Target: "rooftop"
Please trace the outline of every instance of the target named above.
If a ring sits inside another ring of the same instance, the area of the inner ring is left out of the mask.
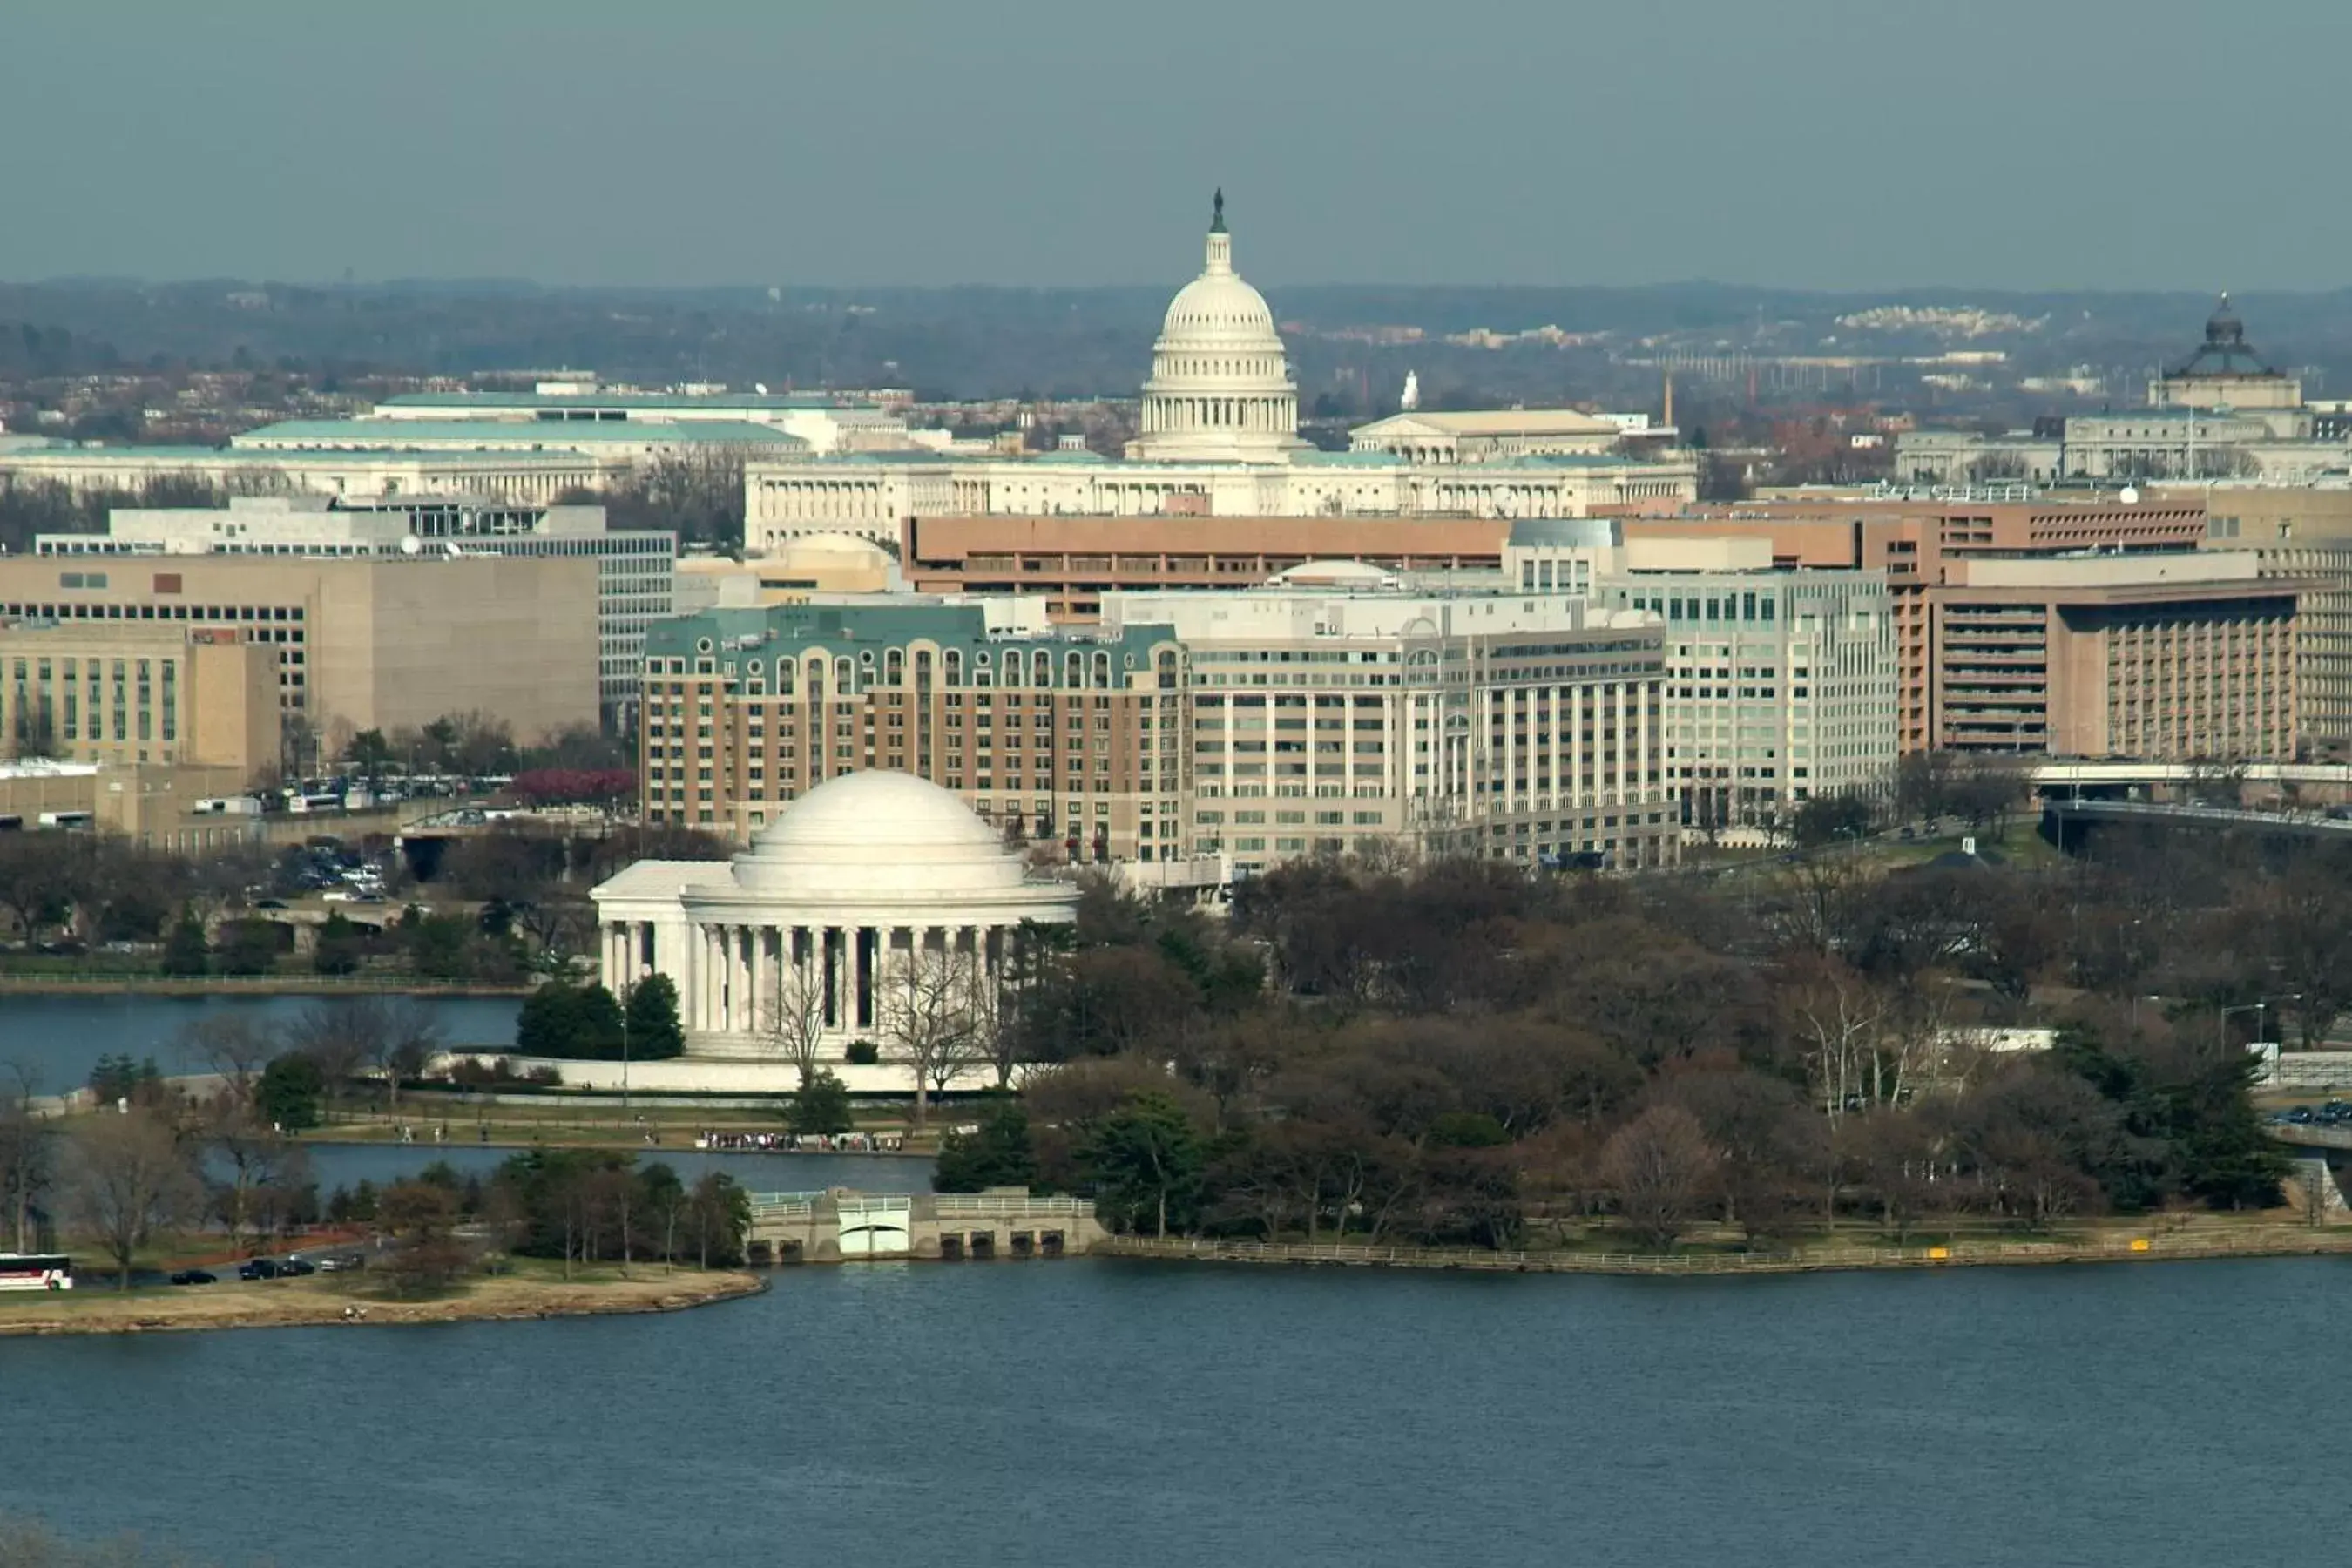
[[[824,395],[814,393],[730,395],[615,393],[548,394],[516,392],[458,392],[397,395],[381,399],[378,407],[520,410],[539,409],[664,411],[738,408],[782,411],[813,409],[872,410],[871,404],[836,404]]]
[[[738,421],[701,421],[660,425],[589,422],[523,422],[333,419],[281,421],[233,437],[233,445],[248,447],[280,442],[307,442],[352,450],[401,450],[421,443],[480,442],[484,447],[518,446],[558,450],[601,445],[643,445],[647,443],[762,446],[786,450],[806,450],[807,442],[772,426]]]

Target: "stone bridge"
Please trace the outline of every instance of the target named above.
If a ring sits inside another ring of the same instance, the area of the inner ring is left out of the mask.
[[[1082,1254],[1095,1248],[1108,1234],[1096,1218],[1091,1199],[1030,1195],[1024,1188],[970,1194],[875,1194],[834,1189],[819,1193],[751,1194],[751,1222],[749,1241],[755,1261],[828,1262],[877,1258],[963,1259],[1047,1258]]]

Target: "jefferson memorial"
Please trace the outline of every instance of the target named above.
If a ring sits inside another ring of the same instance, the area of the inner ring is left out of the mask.
[[[1024,859],[952,793],[904,772],[867,771],[838,775],[801,796],[730,861],[640,860],[593,889],[602,934],[601,980],[616,994],[654,973],[677,984],[688,1058],[781,1062],[786,1036],[803,1029],[817,1035],[822,1056],[838,1063],[851,1042],[870,1039],[887,1049],[890,986],[908,986],[926,965],[955,978],[975,998],[992,997],[1023,926],[1071,923],[1078,894],[1067,884],[1031,879]]]

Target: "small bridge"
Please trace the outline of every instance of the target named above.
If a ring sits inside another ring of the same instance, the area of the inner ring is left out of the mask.
[[[751,1194],[750,1247],[754,1258],[777,1262],[835,1262],[868,1258],[990,1259],[1063,1257],[1095,1250],[1108,1234],[1097,1219],[1092,1200],[1057,1196],[1033,1196],[1024,1188],[965,1194],[871,1194],[840,1188],[816,1193]]]
[[[2161,804],[2137,801],[2048,798],[2042,803],[2043,837],[2071,854],[2079,849],[2088,831],[2098,826],[2133,825],[2210,830],[2235,830],[2275,837],[2286,836],[2341,839],[2352,838],[2352,820],[2311,811],[2267,811],[2217,805]]]

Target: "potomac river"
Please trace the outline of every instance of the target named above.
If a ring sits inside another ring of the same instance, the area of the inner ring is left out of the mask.
[[[0,1072],[22,1062],[38,1073],[38,1093],[58,1094],[83,1087],[95,1062],[104,1056],[126,1055],[136,1060],[152,1057],[165,1076],[204,1071],[203,1064],[184,1058],[178,1047],[183,1028],[201,1017],[237,1015],[265,1025],[283,1025],[315,1005],[348,1005],[352,998],[346,995],[166,995],[117,993],[84,994],[0,994]],[[468,998],[425,995],[416,998],[440,1026],[448,1047],[495,1052],[511,1049],[520,1002],[512,998]]]
[[[2336,1561],[2346,1536],[2315,1376],[2337,1334],[2352,1264],[2319,1259],[1658,1281],[1065,1260],[784,1268],[766,1296],[670,1316],[0,1342],[0,1512],[32,1512],[79,1536],[131,1530],[200,1554],[363,1568],[592,1561],[652,1568],[775,1562],[880,1568],[938,1563],[1418,1568],[1456,1564],[2210,1568],[2219,1563]]]

